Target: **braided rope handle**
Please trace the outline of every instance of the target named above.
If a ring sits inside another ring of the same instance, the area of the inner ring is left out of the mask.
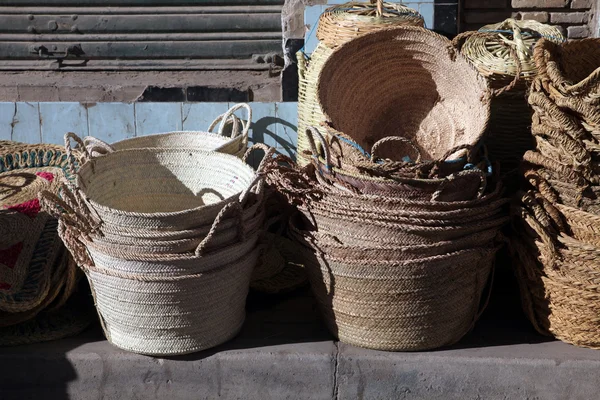
[[[322,152],[326,162],[326,166],[328,169],[332,167],[330,155],[326,141],[324,137],[319,130],[315,127],[309,127],[306,131],[306,136],[309,142],[313,158],[318,159],[321,153],[318,149],[314,137],[316,136],[320,143]]]
[[[466,180],[471,179],[472,174],[479,178],[479,186],[476,199],[480,199],[484,195],[487,185],[487,178],[484,172],[478,169],[472,169],[470,170],[464,170],[457,173],[452,174],[445,178],[436,191],[432,194],[430,202],[441,202],[440,198],[443,194],[445,189],[451,184],[459,182],[462,180]]]
[[[233,106],[227,111],[216,118],[210,125],[207,132],[211,132],[220,121],[219,129],[217,133],[222,136],[224,136],[225,129],[228,123],[233,123],[233,128],[230,136],[232,139],[241,135],[247,140],[252,121],[252,109],[247,103],[240,103]],[[233,114],[239,109],[246,109],[248,117],[246,121],[242,120]],[[240,134],[239,128],[240,121],[242,126],[242,130]]]
[[[206,254],[207,248],[216,235],[216,232],[232,210],[235,214],[237,221],[236,227],[237,229],[237,237],[240,242],[245,240],[245,230],[243,218],[243,208],[239,202],[234,201],[227,204],[219,211],[209,231],[205,237],[199,244],[195,250],[195,255],[200,257]]]
[[[91,136],[83,137],[83,142],[86,149],[91,157],[96,157],[114,152],[115,150],[111,145],[97,138]],[[79,146],[76,148],[79,149]]]
[[[85,163],[93,158],[92,157],[85,145],[84,141],[76,134],[72,132],[67,132],[64,137],[66,154],[69,170],[72,176],[76,176],[76,172],[75,163],[76,159],[73,153],[71,145],[71,139],[77,143],[78,147],[83,154],[83,159]]]
[[[398,136],[389,136],[381,139],[374,143],[371,150],[371,161],[375,161],[378,157],[377,157],[376,153],[380,146],[385,143],[394,141],[406,143],[410,145],[414,149],[417,154],[417,159],[416,157],[415,163],[420,163],[422,158],[421,151],[418,146],[413,143],[410,139],[404,137]]]
[[[444,163],[448,162],[449,157],[458,152],[462,150],[467,150],[467,162],[472,162],[474,156],[475,146],[468,144],[463,144],[454,147],[446,151],[438,160],[434,161],[434,165],[429,173],[429,178],[433,178],[439,171],[441,167]]]

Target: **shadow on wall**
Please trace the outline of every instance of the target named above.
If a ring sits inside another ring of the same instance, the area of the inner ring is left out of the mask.
[[[291,137],[279,135],[277,133],[278,124],[293,131],[295,136],[297,132],[297,126],[289,122],[277,117],[264,117],[251,124],[251,144],[256,143],[264,143],[272,147],[274,147],[281,153],[292,158],[294,161],[296,158],[296,146]],[[258,157],[256,152],[249,160],[249,163],[256,169],[262,158],[262,154]]]

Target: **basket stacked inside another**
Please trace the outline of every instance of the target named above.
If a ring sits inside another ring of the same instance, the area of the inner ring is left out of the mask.
[[[317,34],[320,43],[308,58],[303,52],[297,52],[299,80],[298,107],[298,134],[297,157],[298,162],[301,166],[310,163],[310,146],[304,131],[311,126],[318,125],[324,118],[318,99],[317,87],[321,70],[334,49],[353,39],[374,31],[400,26],[424,26],[424,20],[418,12],[399,3],[392,3],[381,0],[373,0],[369,3],[352,2],[336,5],[328,8],[319,18]]]
[[[600,230],[597,225],[600,220],[600,164],[600,39],[586,39],[558,44],[544,40],[539,42],[534,53],[539,75],[533,82],[529,102],[533,108],[532,132],[536,142],[536,150],[525,153],[523,171],[528,188],[519,194],[514,210],[515,236],[511,242],[517,258],[517,272],[520,282],[524,309],[537,330],[576,345],[600,348],[600,324],[598,302],[600,298]]]
[[[311,165],[301,168],[285,168],[273,163],[267,167],[267,180],[299,207],[300,212],[290,223],[291,236],[303,245],[302,255],[311,283],[328,327],[341,341],[364,347],[386,350],[424,350],[451,344],[463,337],[473,326],[485,305],[495,254],[500,242],[499,230],[508,220],[502,189],[479,143],[489,117],[489,94],[486,82],[452,46],[447,39],[423,28],[403,27],[380,30],[363,35],[338,47],[323,66],[319,83],[319,99],[327,121],[306,131],[306,136],[312,151]]]
[[[40,194],[44,207],[59,217],[58,231],[63,241],[88,278],[106,337],[112,344],[129,351],[152,355],[171,355],[189,353],[215,346],[233,337],[240,330],[245,318],[245,304],[251,276],[260,256],[260,240],[265,214],[264,179],[241,159],[232,155],[192,148],[136,148],[112,151],[104,155],[91,156],[73,133],[65,136],[69,163],[75,161],[70,152],[70,138],[80,142],[84,153],[82,165],[75,174],[75,183],[61,186],[60,196],[45,190]]]

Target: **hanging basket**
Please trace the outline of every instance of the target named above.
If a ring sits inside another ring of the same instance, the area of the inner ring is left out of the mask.
[[[454,50],[450,41],[442,36],[422,28],[412,27],[402,27],[370,33],[345,44],[336,49],[326,62],[320,74],[318,90],[319,101],[327,119],[335,129],[347,135],[363,148],[371,148],[376,141],[388,136],[399,136],[410,140],[418,149],[424,160],[438,160],[450,149],[463,145],[476,146],[487,126],[489,115],[489,92],[486,82],[464,58]],[[399,144],[390,143],[381,152],[381,158],[395,159]]]
[[[311,126],[317,126],[325,119],[318,101],[317,88],[320,71],[334,48],[367,33],[395,26],[417,26],[422,27],[424,23],[423,17],[416,11],[402,5],[393,3],[385,3],[380,0],[376,2],[366,3],[351,2],[330,7],[319,17],[317,36],[320,42],[309,58],[302,52],[297,53],[299,76],[298,123],[298,134],[297,157],[300,166],[310,163],[309,155],[304,153],[310,149],[305,133],[307,128]]]

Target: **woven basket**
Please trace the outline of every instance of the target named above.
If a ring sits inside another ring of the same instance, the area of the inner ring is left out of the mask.
[[[264,196],[259,195],[263,187],[262,178],[237,158],[229,155],[193,149],[133,149],[116,151],[87,161],[78,172],[76,182],[83,187],[61,187],[62,199],[43,191],[41,198],[46,209],[59,215],[59,235],[88,277],[105,334],[111,343],[128,351],[152,355],[170,355],[190,353],[218,345],[230,339],[240,330],[245,314],[245,301],[252,273],[258,261],[264,214]],[[205,234],[194,237],[196,246],[190,251],[176,253],[165,248],[173,243],[147,239],[144,246],[128,247],[117,237],[115,246],[108,245],[102,232],[109,219],[126,232],[131,225],[135,230],[165,228],[175,231],[204,226],[209,221],[210,227]],[[259,203],[254,218],[245,218],[244,214],[255,203]],[[153,202],[147,201],[146,196],[151,196]],[[67,143],[73,135],[66,135]]]
[[[491,102],[490,122],[485,137],[491,161],[500,163],[502,174],[516,172],[523,154],[534,147],[533,139],[530,134],[532,112],[527,103],[526,94],[528,83],[537,73],[532,50],[539,39],[544,38],[561,43],[564,39],[558,27],[542,24],[536,21],[507,19],[503,22],[484,26],[477,32],[469,32],[459,35],[455,40],[461,51],[477,69],[488,80],[496,95]]]
[[[377,4],[352,2],[333,6],[327,9],[319,18],[317,36],[320,41],[316,48],[308,59],[302,51],[297,53],[299,76],[298,125],[298,134],[297,157],[299,165],[306,165],[311,161],[305,152],[311,150],[305,134],[307,128],[311,126],[317,126],[325,119],[318,101],[317,92],[318,81],[320,72],[333,49],[355,38],[371,32],[395,26],[424,26],[423,17],[414,10],[399,4],[387,3],[377,0]]]
[[[442,36],[422,28],[412,27],[401,27],[377,31],[360,37],[337,48],[326,62],[320,74],[318,90],[319,100],[324,113],[334,128],[350,137],[363,148],[371,148],[375,142],[387,136],[399,136],[410,140],[418,148],[423,159],[437,160],[446,154],[448,150],[463,145],[476,146],[487,126],[489,115],[489,92],[486,82],[468,62],[454,50],[450,41]],[[397,143],[389,143],[383,148],[379,157],[393,159],[403,148]]]
[[[74,179],[68,165],[67,156],[63,147],[51,145],[31,145],[14,142],[3,142],[0,148],[0,311],[7,313],[2,319],[0,327],[28,320],[34,317],[53,303],[59,306],[70,296],[77,279],[75,267],[68,257],[64,257],[65,250],[57,234],[57,221],[48,214],[42,211],[37,197],[40,190],[47,190],[57,193],[61,179]],[[75,159],[74,168],[78,168],[78,163]]]
[[[416,11],[401,4],[385,2],[378,0],[367,3],[351,2],[332,6],[325,10],[319,19],[317,34],[318,40],[329,48],[333,49],[361,35],[386,28],[401,26],[424,26],[423,17]]]
[[[326,253],[306,249],[306,255],[309,278],[329,329],[343,342],[363,347],[384,350],[425,350],[455,343],[471,329],[479,314],[480,300],[491,270],[494,250],[471,250],[407,261],[359,260],[355,262],[347,258],[333,259]]]
[[[498,201],[501,193],[490,187],[478,198],[467,201],[449,201],[413,200],[402,197],[355,193],[318,179],[320,175],[313,166],[298,168],[291,163],[286,167],[279,158],[265,167],[267,183],[274,186],[301,210],[292,220],[289,229],[293,238],[304,246],[299,252],[329,329],[342,341],[359,346],[383,350],[424,350],[454,343],[471,329],[480,312],[482,294],[490,276],[500,230],[508,219],[502,211],[505,202]]]
[[[566,100],[567,97],[575,100],[570,108],[575,110],[582,106],[580,113],[585,118],[588,113],[595,114],[589,106],[596,104],[600,90],[598,86],[600,79],[600,39],[594,38],[586,39],[569,41],[560,45],[547,40],[541,41],[534,54],[537,67],[540,71],[541,79],[545,87],[554,101]]]
[[[195,251],[181,254],[156,254],[151,252],[116,256],[108,253],[94,243],[94,234],[81,231],[80,227],[72,223],[72,210],[61,216],[59,234],[88,277],[107,339],[115,346],[137,353],[152,355],[172,355],[189,353],[215,346],[232,338],[239,330],[244,320],[245,301],[249,286],[250,278],[259,256],[259,230],[249,231],[243,223],[236,226],[240,240],[218,250],[207,251],[213,236],[209,233]],[[213,227],[217,227],[231,208],[229,203],[216,218]]]
[[[128,229],[143,230],[178,231],[199,228],[211,223],[223,207],[253,187],[257,178],[253,169],[240,159],[231,155],[195,149],[156,149],[135,149],[116,151],[105,156],[90,159],[82,165],[77,175],[76,183],[85,196],[84,200],[105,226],[111,226],[115,229],[122,227]],[[67,142],[74,136],[70,134]],[[254,193],[251,198],[259,194]]]
[[[517,206],[514,213],[517,217],[516,222],[521,229],[521,234],[511,239],[511,244],[516,256],[516,271],[521,290],[522,300],[524,309],[535,328],[541,333],[554,336],[563,341],[583,347],[600,348],[599,325],[597,315],[597,305],[600,294],[598,287],[600,275],[600,266],[596,261],[599,255],[597,247],[587,245],[565,235],[557,236],[552,234],[525,208]]]
[[[209,127],[207,132],[195,131],[181,131],[149,135],[132,138],[109,144],[92,137],[84,137],[84,142],[89,152],[95,155],[105,154],[117,150],[150,148],[181,149],[191,148],[196,149],[212,150],[237,156],[241,159],[247,150],[248,140],[248,134],[252,119],[252,110],[248,104],[240,103],[232,107],[225,113],[217,117]],[[234,113],[241,109],[246,109],[248,117],[247,121],[241,123]],[[228,136],[226,132],[228,125],[232,125]],[[211,132],[219,124],[218,133]]]

